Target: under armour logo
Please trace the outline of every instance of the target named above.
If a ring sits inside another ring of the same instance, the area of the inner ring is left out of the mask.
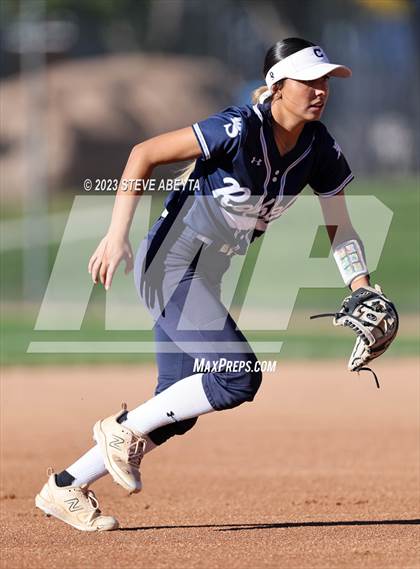
[[[270,73],[269,74],[272,79],[274,79],[274,72],[270,71]]]
[[[124,439],[115,435],[112,435],[113,439],[109,444],[109,446],[117,450],[120,450],[121,445],[124,443]]]
[[[262,162],[262,159],[257,159],[254,155],[251,161],[251,164],[256,164],[256,166],[260,166]]]
[[[69,504],[68,508],[70,512],[75,512],[83,509],[83,507],[82,506],[78,506],[79,502],[79,499],[76,498],[72,498],[74,499],[66,500],[64,501]]]
[[[175,422],[177,422],[173,411],[169,411],[171,412],[167,412],[166,415]]]
[[[323,52],[319,47],[315,47],[313,50],[314,53],[317,57],[322,58],[323,56]]]

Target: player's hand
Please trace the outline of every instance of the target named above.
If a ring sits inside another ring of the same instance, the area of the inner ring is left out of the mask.
[[[366,365],[384,353],[388,348],[397,335],[399,323],[398,313],[394,305],[384,294],[380,286],[375,284],[375,287],[365,286],[358,288],[343,300],[341,307],[337,312],[311,316],[311,319],[326,316],[334,316],[333,322],[335,326],[343,326],[352,329],[356,335],[356,340],[348,364],[348,369],[353,372],[366,371],[371,371],[379,389],[379,383],[375,372]]]
[[[94,283],[98,284],[98,278],[107,291],[110,287],[112,282],[113,276],[121,261],[125,260],[125,274],[128,274],[133,268],[133,254],[131,245],[128,239],[115,238],[107,234],[101,241],[97,248],[91,257],[88,264],[88,270]]]

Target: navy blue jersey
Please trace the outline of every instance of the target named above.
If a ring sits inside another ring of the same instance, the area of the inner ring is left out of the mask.
[[[270,104],[226,107],[223,111],[193,125],[193,129],[202,150],[202,155],[196,162],[196,166],[190,177],[190,188],[193,181],[198,180],[193,202],[184,218],[184,223],[197,232],[215,241],[230,244],[238,254],[244,254],[250,242],[265,231],[269,223],[280,216],[296,199],[308,183],[316,194],[327,197],[337,194],[354,178],[339,146],[320,121],[307,122],[294,148],[284,156],[280,155],[274,137]],[[166,201],[169,210],[172,196]]]

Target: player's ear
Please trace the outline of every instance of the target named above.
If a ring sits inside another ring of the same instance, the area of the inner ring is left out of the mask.
[[[281,80],[273,85],[273,100],[282,99],[283,80]]]

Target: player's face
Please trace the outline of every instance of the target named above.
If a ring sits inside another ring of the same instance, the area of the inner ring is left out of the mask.
[[[306,81],[287,79],[284,81],[281,89],[281,101],[284,108],[288,111],[302,120],[307,121],[318,120],[321,116],[326,104],[329,93],[328,76],[324,76],[314,80]]]

